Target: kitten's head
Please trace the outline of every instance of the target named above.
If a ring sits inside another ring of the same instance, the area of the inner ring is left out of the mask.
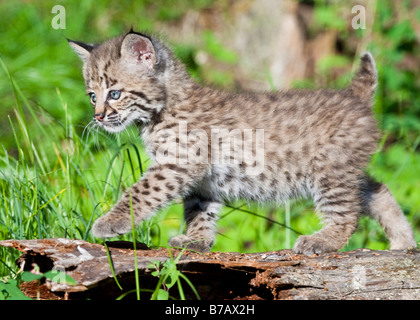
[[[68,40],[70,45],[84,62],[83,71],[87,93],[94,108],[94,121],[99,126],[110,132],[119,132],[123,130],[129,125],[135,122],[145,123],[151,121],[163,109],[166,98],[166,90],[165,86],[168,70],[172,61],[169,50],[154,38],[131,31],[127,34],[110,40],[99,45],[94,45]]]

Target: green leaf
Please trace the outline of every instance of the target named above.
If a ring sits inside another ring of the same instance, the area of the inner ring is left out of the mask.
[[[17,280],[15,279],[10,279],[5,282],[1,281],[0,282],[0,300],[32,300],[32,299],[24,295],[17,285]]]
[[[34,280],[38,280],[44,277],[45,276],[41,273],[37,273],[37,274],[27,271],[23,271],[21,279],[25,282],[29,282]]]
[[[169,292],[165,290],[161,289],[159,289],[157,295],[157,300],[168,300],[169,298]]]
[[[76,285],[77,283],[72,277],[66,274],[67,273],[59,270],[52,270],[45,273],[44,274],[45,277],[53,282],[58,284],[62,284],[64,283],[70,285]]]
[[[168,288],[169,289],[176,283],[178,276],[172,273],[171,274],[167,274],[169,275],[165,278],[165,284]]]

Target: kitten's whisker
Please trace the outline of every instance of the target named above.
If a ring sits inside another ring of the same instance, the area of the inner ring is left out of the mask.
[[[99,151],[100,143],[99,145],[99,140],[100,130],[99,132],[100,127],[98,126],[96,130],[96,142],[97,148]]]
[[[134,143],[136,142],[136,138],[135,136],[131,131],[131,129],[130,131],[128,126],[125,130],[127,131],[130,141],[130,142]]]
[[[82,138],[81,136],[82,142],[84,137],[86,131],[87,131],[89,126],[91,125],[92,121],[88,123],[84,128],[83,132],[82,133]],[[86,140],[85,142],[87,142]]]
[[[84,129],[82,135],[82,141],[85,133],[86,132],[87,134],[85,142],[87,145],[88,141],[88,140],[90,132],[92,129],[96,124],[93,120],[88,123],[88,124]]]
[[[125,132],[126,132],[130,142],[133,143],[134,142],[131,135],[130,131],[126,128],[125,127]]]
[[[86,126],[85,131],[86,129],[86,135],[85,142],[87,145],[89,141],[89,137],[93,124],[90,123]]]
[[[93,137],[92,138],[93,145],[96,151],[98,151],[98,147],[97,149],[98,143],[98,135],[99,127],[95,122],[93,126],[92,125],[89,131],[89,135],[93,130],[94,132],[92,134]]]
[[[89,135],[90,135],[92,131],[96,130],[97,126],[98,125],[94,122],[89,128],[87,137],[87,141],[89,139]],[[94,144],[94,141],[93,142]]]

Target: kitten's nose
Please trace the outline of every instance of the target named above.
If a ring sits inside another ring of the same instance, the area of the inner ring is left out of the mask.
[[[103,114],[105,113],[97,113],[99,114],[95,114],[94,117],[95,119],[101,122],[103,121],[105,115]]]

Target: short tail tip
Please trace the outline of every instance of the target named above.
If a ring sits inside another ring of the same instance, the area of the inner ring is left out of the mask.
[[[350,88],[354,95],[366,99],[371,99],[374,95],[377,84],[377,71],[375,61],[371,53],[369,52],[364,52],[361,57],[361,64],[359,70],[356,74],[352,81]]]
[[[361,68],[366,69],[368,72],[376,75],[377,72],[376,65],[375,61],[371,53],[367,51],[368,52],[364,52],[361,57]]]

